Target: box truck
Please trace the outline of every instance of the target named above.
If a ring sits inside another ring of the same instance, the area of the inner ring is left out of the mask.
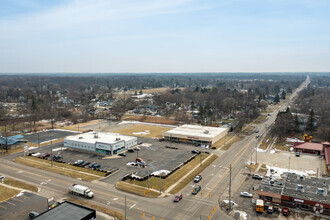
[[[93,193],[88,187],[76,184],[73,184],[71,187],[70,185],[69,192],[75,195],[78,195],[83,196],[87,198],[93,198]]]

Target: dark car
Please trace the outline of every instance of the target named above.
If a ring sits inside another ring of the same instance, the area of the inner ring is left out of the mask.
[[[257,179],[262,180],[262,176],[261,176],[258,174],[253,174],[252,177],[253,179]]]
[[[300,157],[300,152],[296,152],[296,157]]]
[[[259,133],[259,130],[257,129],[256,128],[255,133]]]
[[[120,153],[117,155],[121,156],[126,157],[126,154],[124,153]]]
[[[96,163],[97,162],[95,162],[91,163],[88,167],[88,168],[92,168]]]
[[[159,141],[160,142],[164,141],[164,138],[160,138]]]
[[[128,149],[127,152],[134,153],[134,150],[132,149]]]
[[[53,155],[53,160],[56,161],[58,161],[62,158],[61,155],[55,155],[54,157]]]
[[[29,219],[32,219],[38,216],[40,214],[38,212],[32,211],[29,213]]]
[[[181,194],[176,195],[174,199],[174,202],[178,202],[183,198],[183,194],[179,193]]]
[[[192,195],[196,195],[201,189],[201,186],[200,185],[196,185],[193,190]]]
[[[79,166],[84,167],[90,164],[90,162],[86,161]]]
[[[96,165],[95,163],[92,167],[93,170],[95,170],[101,167],[101,165],[96,163]]]
[[[197,150],[192,150],[191,152],[194,154],[198,154],[200,152]]]
[[[201,175],[197,175],[194,179],[194,182],[197,183],[202,179],[202,176]]]

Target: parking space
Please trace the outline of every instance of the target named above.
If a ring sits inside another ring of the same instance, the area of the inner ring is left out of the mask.
[[[37,133],[29,134],[23,137],[29,142],[36,143],[41,143],[43,142],[61,138],[75,134],[76,134],[75,132],[63,130],[49,130],[47,131],[39,132]]]
[[[22,195],[15,197],[1,203],[0,204],[0,219],[28,219],[29,212],[31,211],[35,211],[39,213],[46,211],[48,209],[47,204],[47,199],[43,197],[31,193],[25,192]]]
[[[125,152],[126,156],[114,156],[105,158],[103,155],[100,155],[65,149],[63,151],[63,161],[69,163],[73,163],[77,160],[82,160],[90,162],[95,162],[101,165],[100,169],[111,170],[119,169],[118,172],[102,180],[109,183],[114,183],[121,179],[125,175],[132,173],[142,177],[152,173],[152,172],[162,170],[171,170],[179,165],[193,156],[191,151],[198,148],[192,145],[164,142],[159,142],[158,140],[149,138],[138,138],[143,144],[139,146],[140,150],[132,152]],[[138,166],[130,166],[126,163],[132,162],[136,162],[136,157],[140,158],[148,164],[145,168]],[[63,142],[59,143],[53,145],[53,155],[61,154],[61,147],[63,147]],[[33,150],[33,153],[50,153],[51,150],[49,146]],[[168,145],[168,148],[164,147]]]

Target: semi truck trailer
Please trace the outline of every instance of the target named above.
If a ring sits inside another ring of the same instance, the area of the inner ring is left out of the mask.
[[[75,195],[78,195],[83,196],[87,198],[93,198],[93,193],[88,187],[76,184],[73,184],[71,187],[70,185],[69,192]]]

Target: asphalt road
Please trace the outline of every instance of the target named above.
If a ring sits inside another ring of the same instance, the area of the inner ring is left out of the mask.
[[[253,148],[257,147],[258,141],[255,132],[232,146],[226,151],[215,150],[211,152],[219,155],[219,158],[211,165],[202,172],[203,180],[198,184],[202,186],[203,194],[191,195],[193,183],[187,185],[182,191],[184,198],[178,203],[173,203],[173,196],[162,198],[158,198],[150,199],[122,192],[115,189],[113,185],[99,181],[87,182],[56,174],[14,163],[4,158],[0,160],[1,164],[0,168],[0,172],[8,176],[12,176],[37,185],[41,188],[40,194],[46,197],[53,196],[57,199],[65,197],[71,197],[72,195],[68,194],[68,188],[73,183],[81,184],[90,187],[95,195],[94,201],[118,210],[124,212],[125,208],[125,195],[126,197],[126,212],[129,219],[142,219],[142,213],[145,213],[145,219],[152,219],[153,215],[157,219],[205,219],[210,215],[212,219],[232,219],[219,210],[219,199],[226,190],[229,182],[229,167],[231,164],[232,170],[232,180],[237,175],[254,152]],[[285,110],[296,96],[294,93],[289,99],[271,114],[267,121],[256,126],[259,131],[259,135],[265,134],[269,126],[275,121],[278,110]],[[308,77],[301,87],[306,87],[309,81]],[[214,214],[212,213],[215,206],[216,210]]]

